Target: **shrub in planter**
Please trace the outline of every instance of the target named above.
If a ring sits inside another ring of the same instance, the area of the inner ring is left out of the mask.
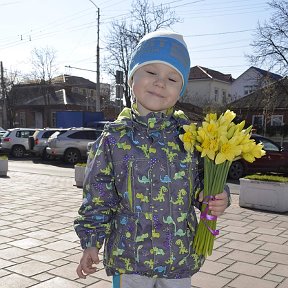
[[[75,178],[76,186],[80,188],[83,187],[84,177],[85,177],[86,163],[78,163],[76,164],[75,164],[74,168],[75,174]]]
[[[8,168],[8,157],[5,155],[1,155],[0,158],[0,176],[7,176]]]
[[[254,175],[250,175],[240,179],[240,184],[239,205],[242,207],[252,208],[271,211],[276,212],[288,212],[288,177],[281,176],[277,175],[262,175],[256,174]]]

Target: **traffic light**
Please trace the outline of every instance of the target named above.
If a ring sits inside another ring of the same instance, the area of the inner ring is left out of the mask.
[[[123,71],[117,70],[116,71],[116,84],[123,84]]]

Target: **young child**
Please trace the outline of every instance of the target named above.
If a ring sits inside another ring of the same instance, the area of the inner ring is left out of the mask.
[[[185,151],[178,135],[183,133],[182,126],[189,123],[188,118],[180,111],[174,111],[174,106],[180,96],[184,95],[190,69],[190,60],[187,48],[182,36],[171,31],[157,31],[148,34],[141,40],[131,58],[129,73],[129,84],[132,90],[134,103],[131,109],[125,108],[120,114],[115,122],[106,127],[102,135],[95,143],[89,157],[84,186],[83,202],[79,212],[80,216],[75,222],[75,229],[81,241],[81,245],[84,251],[76,272],[81,279],[97,271],[93,264],[99,264],[98,251],[104,245],[104,264],[107,274],[113,277],[113,287],[125,287],[150,288],[154,287],[191,288],[191,276],[199,270],[204,261],[204,257],[199,257],[192,248],[197,222],[194,206],[200,208],[201,204],[194,194],[202,188],[202,170],[198,166],[198,153],[191,155]],[[214,216],[221,216],[228,204],[228,194],[224,192],[217,195],[215,201],[209,200],[209,208]]]

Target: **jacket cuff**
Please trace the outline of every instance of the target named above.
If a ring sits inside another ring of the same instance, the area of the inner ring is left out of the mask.
[[[104,241],[106,235],[104,233],[102,234],[93,234],[89,235],[85,238],[80,239],[80,241],[82,249],[90,248],[91,247],[95,247],[100,250],[103,245]]]

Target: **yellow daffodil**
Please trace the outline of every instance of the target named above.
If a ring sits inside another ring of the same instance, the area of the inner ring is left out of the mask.
[[[215,164],[220,164],[227,160],[228,161],[232,162],[235,158],[236,157],[241,154],[241,146],[239,145],[235,145],[234,139],[232,138],[230,139],[223,137],[220,140],[219,147],[219,151],[215,159]]]
[[[194,150],[195,145],[196,141],[197,133],[196,129],[197,129],[195,124],[191,123],[193,124],[188,125],[184,125],[183,128],[185,132],[184,134],[180,135],[179,136],[180,140],[182,141],[184,145],[184,149],[192,153]]]
[[[255,159],[263,156],[265,152],[261,143],[257,144],[254,140],[250,139],[252,126],[244,130],[245,121],[236,124],[232,121],[237,115],[232,111],[228,110],[217,118],[217,114],[213,113],[207,114],[201,126],[197,129],[195,124],[183,126],[185,133],[179,136],[184,145],[185,150],[191,152],[196,148],[204,159],[204,189],[203,191],[204,197],[209,197],[223,192],[227,177],[230,165],[234,160],[242,158],[249,162],[255,161]],[[193,244],[194,249],[198,255],[211,255],[213,247],[214,239],[215,234],[211,233],[216,231],[216,220],[208,221],[204,218],[201,218]],[[205,213],[208,206],[204,204],[201,209],[201,213]],[[208,224],[209,229],[206,228]]]

